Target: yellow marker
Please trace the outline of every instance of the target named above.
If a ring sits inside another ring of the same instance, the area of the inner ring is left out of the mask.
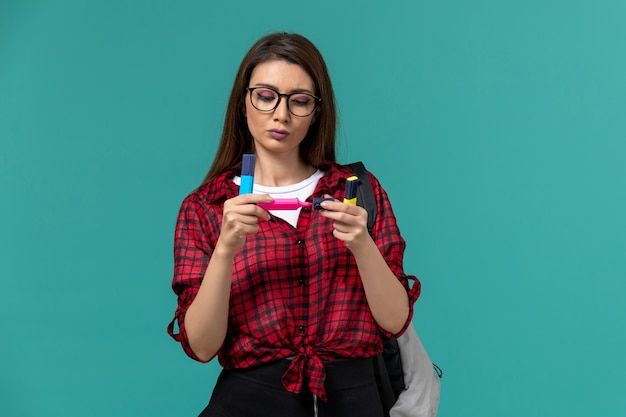
[[[343,203],[355,205],[357,204],[357,194],[359,183],[358,176],[352,176],[346,179],[346,181],[344,198]]]

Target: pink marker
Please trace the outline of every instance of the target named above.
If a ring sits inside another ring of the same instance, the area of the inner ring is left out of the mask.
[[[313,203],[307,202],[303,202],[296,198],[286,198],[280,199],[278,198],[273,201],[269,203],[257,203],[258,206],[266,210],[295,210],[302,207],[311,207]]]

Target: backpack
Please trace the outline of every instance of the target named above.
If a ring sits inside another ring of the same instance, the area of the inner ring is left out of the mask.
[[[391,339],[383,338],[383,352],[374,358],[374,371],[383,409],[386,416],[395,417],[435,417],[438,409],[440,389],[439,379],[443,376],[442,370],[431,361],[412,323],[401,337],[397,339]],[[345,165],[359,178],[360,184],[357,193],[357,204],[368,211],[368,229],[371,233],[377,214],[376,201],[366,168],[361,161]]]

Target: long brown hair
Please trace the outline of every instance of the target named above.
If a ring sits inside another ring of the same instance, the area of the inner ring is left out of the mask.
[[[336,113],[334,92],[325,62],[319,50],[306,38],[301,35],[281,32],[267,35],[256,42],[242,60],[232,87],[219,146],[211,167],[203,181],[203,184],[229,169],[240,168],[243,153],[254,153],[254,141],[249,131],[244,114],[246,91],[252,72],[257,65],[272,60],[281,60],[301,66],[313,80],[317,95],[322,98],[317,110],[317,116],[300,145],[300,156],[305,163],[319,169],[324,161],[336,161],[335,148]]]

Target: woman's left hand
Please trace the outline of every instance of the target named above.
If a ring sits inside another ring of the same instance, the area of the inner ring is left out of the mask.
[[[328,200],[321,203],[321,207],[325,210],[320,210],[320,215],[333,220],[333,236],[338,239],[344,242],[347,248],[352,251],[356,250],[371,240],[367,227],[367,211],[362,207],[352,204],[348,204],[335,200]],[[328,198],[333,198],[329,195],[324,196]]]
[[[406,323],[410,311],[406,289],[391,270],[370,235],[367,228],[367,211],[363,208],[352,204],[348,204],[335,200],[329,200],[321,203],[322,209],[320,215],[333,220],[333,236],[342,241],[355,258],[369,307],[376,322],[384,329],[393,334],[398,334],[403,328]]]

